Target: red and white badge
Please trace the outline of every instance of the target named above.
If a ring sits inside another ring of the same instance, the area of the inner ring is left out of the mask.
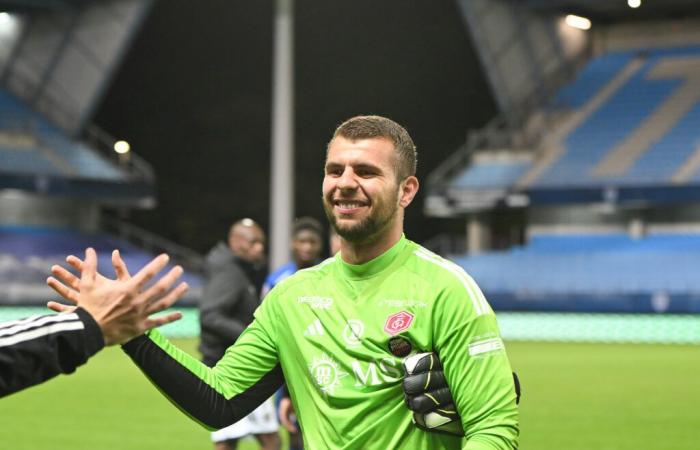
[[[406,311],[402,311],[397,313],[390,315],[387,319],[384,326],[384,331],[393,336],[409,328],[414,318],[414,315]]]

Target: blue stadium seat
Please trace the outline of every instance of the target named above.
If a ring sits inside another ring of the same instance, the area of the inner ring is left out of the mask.
[[[451,258],[466,270],[478,283],[488,296],[502,297],[507,295],[517,303],[517,299],[537,299],[541,301],[552,298],[568,301],[578,298],[593,299],[610,299],[612,308],[617,298],[641,298],[646,308],[654,293],[664,292],[672,296],[694,299],[695,307],[700,308],[700,277],[696,274],[700,264],[700,234],[653,234],[641,239],[635,240],[624,234],[605,234],[600,235],[540,235],[533,237],[527,245],[504,251],[497,251],[469,256],[456,256]]]
[[[671,178],[697,149],[700,142],[700,103],[696,104],[660,139],[649,146],[632,165],[619,175],[596,175],[593,170],[616,146],[622,142],[670,96],[683,80],[679,79],[651,79],[647,76],[662,60],[669,64],[684,62],[688,58],[700,57],[700,47],[690,47],[650,50],[646,54],[643,66],[597,110],[567,136],[564,142],[565,152],[528,187],[536,188],[598,187],[602,185],[635,186],[671,185]],[[580,107],[618,73],[638,53],[628,52],[620,52],[601,56],[591,61],[574,82],[560,91],[557,100],[557,104],[566,104],[575,108]],[[689,181],[700,182],[700,170]]]

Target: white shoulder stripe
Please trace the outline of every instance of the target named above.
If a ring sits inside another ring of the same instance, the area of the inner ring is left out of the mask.
[[[491,309],[486,300],[481,290],[472,278],[459,266],[423,249],[418,249],[413,253],[417,256],[427,261],[437,265],[445,269],[457,277],[465,288],[471,300],[477,316],[490,313]]]
[[[52,323],[58,323],[72,321],[79,321],[79,316],[75,313],[65,313],[63,314],[56,314],[40,316],[35,316],[11,322],[5,323],[0,329],[0,337],[19,333],[28,329],[33,328]]]
[[[0,338],[0,347],[3,347],[12,345],[63,331],[78,330],[84,329],[84,325],[82,321],[71,321],[73,322],[54,323],[38,328],[9,336]]]

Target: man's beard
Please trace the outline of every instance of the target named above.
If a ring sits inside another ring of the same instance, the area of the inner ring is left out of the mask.
[[[360,243],[368,241],[385,229],[388,225],[395,217],[397,213],[398,207],[396,200],[398,196],[398,186],[394,193],[381,203],[372,202],[372,205],[377,204],[377,209],[358,223],[350,226],[344,226],[339,224],[333,212],[333,202],[324,198],[323,204],[326,215],[331,225],[338,235],[347,241],[354,243]]]

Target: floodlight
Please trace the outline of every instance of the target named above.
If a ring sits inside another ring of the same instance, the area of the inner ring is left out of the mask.
[[[641,6],[641,0],[628,0],[627,2],[629,7],[632,8],[637,8]]]
[[[589,30],[591,27],[591,21],[587,18],[571,14],[568,14],[565,19],[566,24],[571,27],[583,30]]]
[[[130,144],[124,140],[120,140],[120,141],[115,142],[114,147],[115,152],[119,154],[125,154],[129,152],[130,150]]]

